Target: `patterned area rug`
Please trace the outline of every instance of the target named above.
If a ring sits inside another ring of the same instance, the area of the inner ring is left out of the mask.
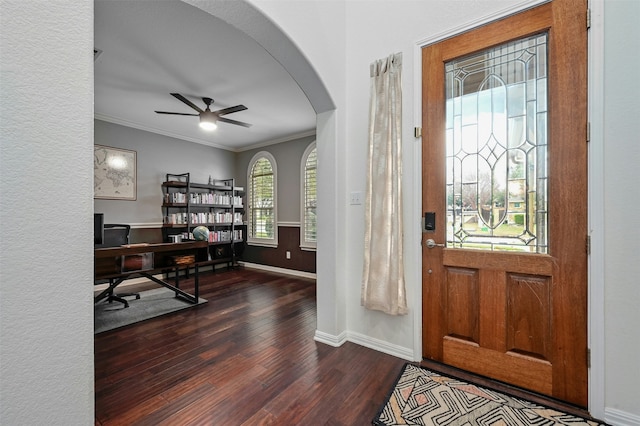
[[[406,364],[386,402],[372,423],[377,426],[410,425],[441,425],[454,426],[506,425],[510,426],[529,425],[602,425],[600,423],[564,413],[524,400],[509,396],[452,378],[441,375],[411,364]]]
[[[197,306],[182,299],[176,298],[174,292],[165,288],[158,288],[140,292],[140,299],[126,298],[129,302],[129,307],[125,308],[123,304],[119,302],[108,303],[106,299],[94,305],[94,333],[96,334],[142,321],[177,311]],[[198,304],[207,303],[207,299],[199,298]]]

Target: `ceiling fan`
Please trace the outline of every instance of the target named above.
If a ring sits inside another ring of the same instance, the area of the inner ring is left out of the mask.
[[[204,97],[202,99],[206,106],[205,111],[190,101],[182,95],[177,93],[172,93],[170,94],[198,112],[198,114],[172,112],[160,111],[155,111],[156,113],[161,114],[196,116],[200,116],[200,125],[203,129],[212,130],[217,127],[217,122],[223,122],[250,128],[251,124],[222,117],[224,115],[240,111],[247,110],[247,107],[243,105],[238,105],[231,107],[225,108],[215,111],[210,111],[210,106],[214,101],[212,98]]]

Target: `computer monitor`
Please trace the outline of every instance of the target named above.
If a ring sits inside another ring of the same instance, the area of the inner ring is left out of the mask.
[[[96,245],[103,244],[104,238],[104,213],[94,213],[94,244]]]

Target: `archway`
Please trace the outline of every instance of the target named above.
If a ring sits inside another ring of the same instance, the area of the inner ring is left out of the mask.
[[[340,344],[331,337],[340,334],[337,318],[345,316],[336,314],[338,307],[336,289],[337,250],[337,239],[335,235],[336,215],[338,201],[335,190],[337,179],[336,166],[336,140],[335,136],[336,122],[335,105],[327,89],[312,65],[286,34],[262,13],[246,1],[224,2],[205,2],[194,0],[182,0],[234,26],[254,39],[282,65],[303,90],[317,114],[316,134],[318,151],[318,243],[316,255],[317,271],[317,321],[316,340],[335,345]]]

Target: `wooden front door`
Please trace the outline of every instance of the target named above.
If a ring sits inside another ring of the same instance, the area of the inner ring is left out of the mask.
[[[586,0],[557,0],[423,48],[423,209],[426,217],[423,232],[423,357],[586,407],[587,403],[587,131]]]

